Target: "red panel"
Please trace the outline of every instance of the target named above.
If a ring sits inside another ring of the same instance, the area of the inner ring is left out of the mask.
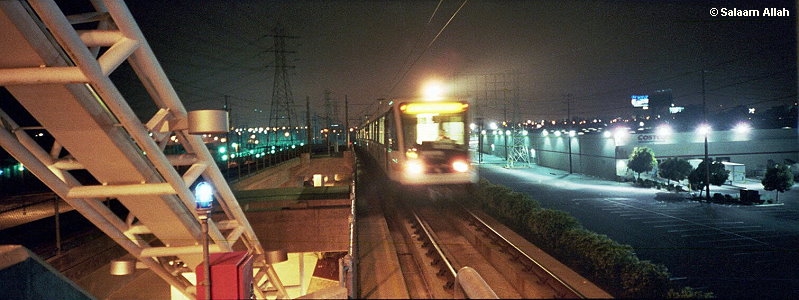
[[[211,269],[211,293],[212,299],[250,299],[252,295],[252,284],[253,279],[252,268],[252,256],[245,251],[236,251],[238,252],[216,253],[210,255]],[[202,283],[205,277],[203,264],[196,266],[197,282],[197,299],[205,300],[205,291]]]

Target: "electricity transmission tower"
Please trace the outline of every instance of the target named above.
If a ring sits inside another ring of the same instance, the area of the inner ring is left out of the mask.
[[[524,167],[529,166],[529,152],[525,141],[528,140],[525,127],[519,124],[519,112],[521,108],[520,106],[519,91],[518,74],[514,74],[511,76],[512,96],[511,104],[513,104],[511,122],[508,124],[511,129],[512,135],[512,146],[510,147],[507,162],[507,168]]]
[[[324,93],[325,121],[325,132],[326,142],[329,150],[331,146],[335,145],[335,152],[338,152],[339,138],[341,128],[338,123],[338,106],[335,99],[333,99],[332,95],[332,91],[326,89]]]
[[[299,124],[294,109],[294,101],[288,76],[288,69],[295,67],[289,66],[286,60],[286,54],[295,52],[286,50],[286,39],[298,37],[285,35],[282,27],[279,23],[275,28],[272,37],[274,38],[275,70],[274,80],[268,127],[272,130],[267,135],[267,145],[275,145],[281,140],[285,143],[293,144],[296,138],[295,135],[296,128]]]
[[[325,120],[326,124],[325,125],[327,128],[331,128],[334,124],[338,123],[338,107],[337,102],[332,96],[332,90],[325,90],[324,93]]]
[[[463,82],[473,82],[474,91],[472,93],[474,100],[474,111],[478,120],[482,120],[500,115],[502,119],[501,125],[502,133],[499,137],[502,141],[505,150],[506,166],[510,168],[519,167],[526,167],[530,161],[528,148],[526,142],[528,138],[524,132],[524,127],[519,125],[519,114],[521,110],[519,75],[514,72],[506,72],[502,73],[470,74],[459,74],[464,78]],[[478,134],[480,148],[484,138],[480,132]],[[495,111],[491,112],[487,110],[501,108],[501,112]],[[509,108],[512,115],[508,116]],[[510,135],[505,134],[509,131]]]
[[[530,162],[529,159],[529,151],[525,141],[527,139],[527,135],[521,130],[512,130],[512,137],[513,145],[510,149],[507,165],[508,168],[528,167]]]

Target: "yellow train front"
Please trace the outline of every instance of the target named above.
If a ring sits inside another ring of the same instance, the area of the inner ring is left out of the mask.
[[[391,180],[404,185],[447,185],[476,183],[478,178],[476,168],[470,164],[468,123],[469,103],[462,101],[441,101],[433,102],[411,101],[390,103],[388,109],[362,126],[358,134],[358,144],[379,166]]]

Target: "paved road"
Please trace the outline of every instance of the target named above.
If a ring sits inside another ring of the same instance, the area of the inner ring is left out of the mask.
[[[618,242],[631,245],[641,259],[648,260],[666,265],[674,280],[695,288],[711,291],[720,298],[761,298],[776,299],[799,298],[799,215],[799,187],[780,195],[780,203],[776,205],[740,206],[704,203],[688,200],[685,194],[677,194],[651,189],[635,188],[626,183],[611,182],[536,166],[525,168],[508,169],[500,162],[488,160],[481,167],[481,177],[528,194],[544,207],[566,211],[576,217],[584,227],[595,232],[607,235]],[[735,194],[740,187],[711,187],[711,193],[717,192]],[[759,188],[756,184],[745,186],[750,189]]]

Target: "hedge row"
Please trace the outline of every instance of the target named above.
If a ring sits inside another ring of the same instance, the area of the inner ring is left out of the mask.
[[[486,212],[507,225],[536,245],[588,278],[616,297],[627,298],[697,298],[712,297],[712,293],[703,293],[690,288],[674,289],[670,287],[669,274],[665,266],[638,259],[631,246],[620,244],[605,236],[584,229],[577,219],[562,211],[541,208],[538,202],[521,193],[515,192],[506,187],[492,184],[482,179],[472,200]]]

